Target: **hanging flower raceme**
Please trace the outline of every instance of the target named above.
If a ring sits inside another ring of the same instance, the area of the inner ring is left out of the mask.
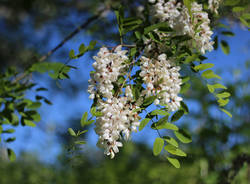
[[[139,107],[133,104],[128,101],[128,97],[114,97],[105,101],[101,101],[98,108],[102,111],[102,116],[97,118],[95,131],[99,135],[99,139],[97,145],[99,147],[105,149],[104,153],[111,156],[112,159],[119,151],[118,147],[122,147],[122,143],[119,140],[123,139],[128,140],[132,131],[136,132],[137,128],[139,125],[139,119],[138,113],[133,111]]]
[[[125,67],[124,62],[129,58],[126,56],[127,50],[121,50],[122,46],[120,45],[113,51],[108,50],[106,47],[101,48],[97,55],[93,57],[95,61],[93,64],[93,66],[95,70],[91,75],[91,79],[89,80],[89,84],[88,91],[90,94],[90,98],[93,99],[96,97],[98,98],[101,96],[105,98],[112,98],[113,96],[112,91],[114,87],[112,83],[113,82],[115,82],[120,74],[121,70]]]
[[[142,56],[141,59],[141,63],[142,63],[140,75],[143,79],[144,83],[146,84],[146,88],[142,93],[143,95],[150,96],[157,96],[157,98],[154,103],[157,105],[157,104],[161,103],[167,106],[168,110],[171,111],[175,111],[179,109],[180,105],[180,101],[182,101],[182,98],[178,96],[179,93],[181,88],[180,85],[182,84],[182,80],[180,79],[180,75],[179,73],[180,67],[175,65],[173,61],[167,60],[166,55],[167,54],[160,54],[157,59],[153,58],[149,58]]]
[[[179,3],[175,0],[171,0],[167,2],[163,0],[158,0],[156,4],[153,7],[152,16],[153,14],[154,19],[158,20],[161,22],[167,22],[172,29],[174,30],[176,35],[187,35],[191,37],[190,45],[194,48],[198,50],[203,54],[207,51],[213,51],[213,42],[211,41],[211,37],[213,33],[209,27],[210,21],[207,13],[203,11],[202,5],[195,2],[192,3],[190,13],[188,10],[183,4]]]
[[[126,66],[125,61],[129,59],[126,54],[127,52],[126,50],[122,50],[122,46],[120,44],[113,52],[104,47],[98,52],[97,56],[94,56],[95,61],[93,64],[95,71],[91,74],[91,78],[89,82],[88,92],[90,93],[90,98],[96,98],[98,102],[97,109],[102,113],[102,117],[97,117],[96,122],[96,126],[95,130],[99,137],[98,141],[97,146],[104,149],[104,153],[111,156],[112,159],[115,155],[120,150],[117,148],[122,146],[121,139],[128,140],[132,131],[136,132],[136,129],[139,125],[139,118],[138,114],[134,111],[138,108],[133,101],[133,97],[132,92],[130,86],[125,87],[125,93],[123,96],[116,94],[114,94],[113,90],[114,88],[113,83],[117,81],[118,77]]]

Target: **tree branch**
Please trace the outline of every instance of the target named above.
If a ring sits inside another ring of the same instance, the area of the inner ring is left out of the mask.
[[[68,41],[71,39],[82,30],[84,29],[90,24],[94,21],[98,19],[106,9],[101,9],[97,15],[94,15],[86,20],[85,22],[78,27],[72,32],[67,36],[55,47],[51,50],[45,55],[44,55],[36,62],[42,62],[44,61],[54,53],[60,48]],[[21,80],[27,76],[27,73],[24,73],[20,75],[12,82],[17,82]]]

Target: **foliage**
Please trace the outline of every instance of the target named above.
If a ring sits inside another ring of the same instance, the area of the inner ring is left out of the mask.
[[[126,96],[123,91],[129,86],[131,89],[133,97],[131,103],[140,105],[132,112],[138,115],[140,120],[139,131],[144,129],[149,123],[152,130],[156,131],[159,135],[155,140],[153,147],[153,154],[157,156],[164,152],[166,158],[174,167],[179,168],[181,164],[177,159],[187,156],[185,152],[181,150],[179,143],[191,143],[192,139],[186,128],[177,126],[176,121],[180,120],[183,115],[189,114],[189,109],[185,103],[181,101],[178,109],[172,110],[168,104],[160,103],[156,103],[163,91],[157,94],[148,96],[143,93],[147,84],[140,75],[142,65],[144,61],[141,56],[155,58],[161,54],[166,54],[168,58],[173,58],[176,65],[183,69],[184,68],[189,72],[181,71],[181,76],[182,82],[180,92],[183,96],[194,86],[193,80],[190,80],[193,75],[200,74],[199,81],[205,81],[208,91],[213,94],[221,111],[231,117],[231,112],[223,108],[228,104],[232,94],[231,89],[219,83],[217,80],[222,78],[211,69],[215,65],[206,61],[205,53],[199,46],[192,36],[185,34],[181,35],[176,32],[169,22],[163,21],[155,20],[150,13],[150,7],[156,4],[153,1],[144,3],[138,1],[139,5],[144,5],[144,10],[141,14],[135,13],[132,3],[125,7],[126,1],[122,2],[118,9],[118,2],[109,1],[103,5],[110,11],[111,5],[116,17],[118,31],[114,34],[120,39],[120,43],[110,49],[112,54],[119,44],[128,50],[128,60],[124,63],[125,69],[112,84],[114,87],[112,94],[116,97]],[[80,44],[77,55],[73,49],[69,53],[69,58],[65,64],[58,62],[49,62],[29,57],[28,65],[20,72],[11,68],[9,69],[4,68],[0,78],[0,136],[13,133],[18,125],[34,127],[41,119],[38,110],[42,103],[52,104],[48,99],[40,95],[40,91],[47,90],[30,81],[30,76],[37,72],[42,74],[47,73],[54,80],[70,79],[69,72],[72,69],[78,69],[73,66],[69,65],[70,61],[81,57],[87,52],[96,50],[98,45],[96,41],[91,41],[89,45]],[[227,56],[230,52],[230,47],[225,38],[221,39],[220,35],[229,36],[234,36],[229,27],[219,22],[220,18],[227,12],[227,16],[235,18],[249,29],[250,23],[249,24],[250,17],[248,11],[248,2],[244,0],[232,1],[234,0],[227,0],[221,6],[219,10],[224,10],[220,16],[210,10],[207,5],[208,1],[196,1],[204,4],[204,11],[208,13],[211,18],[211,28],[215,30],[223,29],[214,38],[214,48],[220,47]],[[94,123],[99,118],[103,116],[102,109],[100,109],[100,99],[105,101],[106,96],[98,98],[95,96],[90,112],[91,118],[86,111],[83,115],[80,123],[83,128]],[[68,132],[74,139],[74,143],[70,149],[75,151],[75,146],[85,144],[84,140],[78,138],[88,130],[75,130],[69,127]],[[192,6],[193,1],[188,0],[180,1],[187,9],[191,21],[194,21]],[[26,98],[27,92],[34,89],[35,91],[35,100]],[[7,152],[10,160],[15,160],[15,154],[11,149],[7,148]],[[195,34],[199,33],[201,22],[194,25]],[[8,137],[7,139],[1,140],[7,143],[15,141],[15,137]],[[147,47],[153,45],[157,46],[147,54]],[[154,87],[159,87],[163,81],[159,79]],[[112,24],[114,20],[109,20],[108,16],[105,18]],[[12,4],[5,5],[11,10]],[[89,5],[95,10],[94,3]],[[32,5],[32,1],[27,3]],[[160,48],[164,47],[163,52]],[[54,14],[50,16],[57,17]],[[206,105],[203,104],[205,110]]]

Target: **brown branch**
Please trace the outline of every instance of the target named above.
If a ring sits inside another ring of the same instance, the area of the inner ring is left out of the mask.
[[[68,41],[71,39],[82,30],[86,28],[89,24],[98,19],[106,9],[102,9],[97,15],[94,15],[86,20],[83,24],[78,27],[72,32],[61,41],[56,47],[51,50],[45,55],[43,55],[39,60],[38,58],[37,62],[42,62],[44,61],[54,53],[60,48]],[[27,73],[24,73],[22,74],[16,78],[13,82],[17,82],[21,80],[27,76]]]

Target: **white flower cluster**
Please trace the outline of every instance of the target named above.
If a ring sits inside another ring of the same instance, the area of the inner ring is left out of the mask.
[[[218,14],[219,5],[221,0],[209,0],[208,3],[209,6],[208,7],[211,11],[217,14]]]
[[[213,50],[213,42],[210,41],[213,33],[209,26],[210,21],[206,12],[204,12],[201,5],[195,2],[191,3],[191,10],[192,18],[189,14],[187,7],[179,3],[175,0],[170,0],[166,3],[165,0],[158,0],[156,4],[153,7],[153,17],[160,20],[162,22],[168,22],[169,26],[174,29],[177,35],[188,35],[192,37],[194,41],[195,47],[197,49],[203,54],[207,51]]]
[[[93,99],[96,97],[99,99],[100,95],[105,98],[112,98],[113,96],[112,91],[114,87],[112,83],[113,82],[115,82],[120,74],[121,70],[123,69],[125,65],[121,65],[129,58],[126,56],[127,50],[121,50],[123,46],[119,45],[113,52],[109,51],[106,47],[101,48],[97,55],[97,56],[92,57],[96,60],[93,64],[95,71],[94,73],[91,73],[91,78],[89,81],[88,91],[90,94],[90,98]]]
[[[153,102],[156,104],[162,103],[167,106],[169,111],[175,111],[179,109],[180,105],[180,101],[182,101],[182,98],[178,96],[179,93],[181,88],[180,85],[182,84],[182,80],[180,79],[180,75],[179,73],[180,67],[175,65],[173,61],[167,60],[166,54],[160,54],[157,59],[152,58],[152,59],[142,56],[141,59],[142,63],[140,75],[143,79],[146,85],[146,89],[142,92],[142,95],[150,96],[157,95],[157,99]]]
[[[89,81],[89,85],[88,90],[91,99],[98,98],[98,110],[102,112],[102,116],[96,118],[96,126],[95,130],[99,137],[98,141],[97,146],[104,149],[104,153],[111,156],[112,159],[119,150],[118,147],[122,147],[122,143],[118,141],[123,137],[128,140],[132,131],[136,131],[136,127],[139,126],[139,118],[138,113],[134,111],[139,107],[132,103],[133,99],[132,91],[129,85],[125,90],[125,96],[118,96],[113,95],[112,91],[114,87],[112,83],[116,81],[118,77],[126,66],[125,62],[128,58],[126,54],[127,52],[126,50],[122,50],[122,46],[118,46],[113,52],[104,47],[98,52],[97,56],[94,56],[95,61],[93,65],[95,72],[91,74],[91,78]]]
[[[128,97],[124,97],[114,97],[104,102],[101,102],[99,108],[101,108],[102,116],[97,118],[95,131],[99,135],[99,139],[97,145],[99,147],[105,149],[104,153],[111,156],[112,159],[119,151],[118,147],[122,146],[122,142],[118,142],[120,141],[122,135],[126,140],[128,140],[132,131],[136,132],[139,125],[138,113],[133,111],[139,107],[128,102]]]

